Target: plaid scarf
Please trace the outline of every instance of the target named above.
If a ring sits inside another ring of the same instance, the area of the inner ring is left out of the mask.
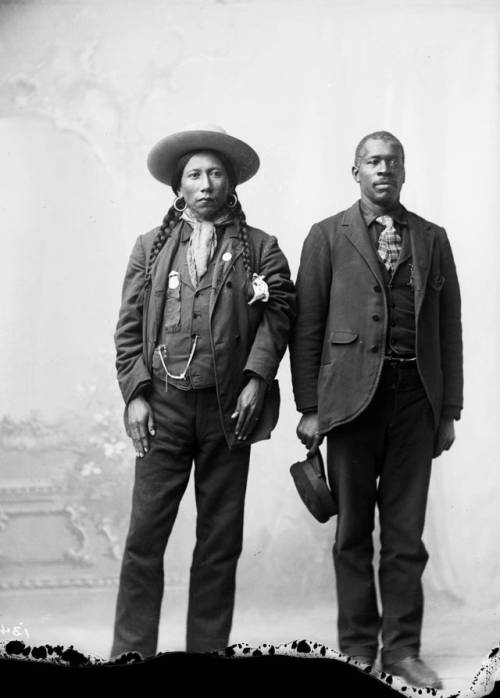
[[[393,273],[396,267],[401,248],[401,237],[394,227],[394,222],[391,216],[385,215],[376,218],[376,221],[385,226],[380,235],[378,243],[378,254],[388,271]]]

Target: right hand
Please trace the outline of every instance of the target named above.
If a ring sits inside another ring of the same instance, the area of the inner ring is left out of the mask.
[[[142,396],[138,396],[130,401],[127,407],[127,434],[132,440],[138,458],[142,458],[149,450],[149,442],[148,433],[153,437],[155,434],[155,428],[153,411],[150,405]]]
[[[305,445],[308,450],[308,457],[313,455],[317,452],[324,436],[319,434],[319,420],[317,412],[311,412],[303,415],[297,427],[296,433],[300,441]]]

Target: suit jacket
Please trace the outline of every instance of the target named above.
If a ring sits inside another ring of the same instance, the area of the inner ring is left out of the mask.
[[[253,270],[264,276],[269,289],[269,301],[247,305],[252,293],[243,263],[243,247],[234,225],[229,226],[221,242],[222,247],[214,270],[209,310],[210,336],[222,428],[229,446],[239,445],[234,436],[234,422],[231,418],[238,396],[248,379],[244,372],[252,372],[264,378],[273,392],[274,400],[279,400],[277,381],[273,381],[288,342],[290,328],[295,315],[295,294],[287,261],[279,247],[276,238],[258,229],[248,227],[248,238]],[[140,391],[151,385],[153,352],[159,340],[169,272],[180,240],[182,221],[173,230],[153,265],[150,284],[144,293],[144,277],[151,247],[158,228],[139,236],[132,251],[124,280],[121,306],[115,336],[117,377],[126,404]],[[244,444],[269,437],[272,426],[260,425]],[[277,404],[274,405],[275,413],[273,421],[277,420]]]
[[[384,283],[376,253],[370,239],[357,201],[351,208],[314,225],[304,243],[297,280],[297,316],[290,347],[293,388],[298,411],[318,410],[321,434],[354,419],[366,408],[374,396],[383,366],[388,326],[388,314],[383,289]],[[417,367],[433,411],[436,428],[443,412],[458,419],[463,401],[462,344],[460,291],[453,257],[445,230],[407,211],[414,279]]]

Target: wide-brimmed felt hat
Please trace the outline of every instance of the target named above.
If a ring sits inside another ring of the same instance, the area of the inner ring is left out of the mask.
[[[318,449],[314,454],[307,457],[306,460],[297,462],[291,466],[290,471],[299,495],[310,512],[319,522],[323,523],[327,522],[330,518],[338,513],[336,502],[327,482],[323,460],[320,452]]]
[[[229,159],[233,167],[237,184],[241,184],[254,176],[259,167],[260,163],[257,153],[247,144],[241,140],[228,134],[220,126],[207,124],[197,127],[192,127],[180,132],[174,133],[165,137],[155,144],[148,155],[147,164],[149,170],[154,177],[167,185],[171,185],[178,160],[184,155],[190,152],[205,150],[211,150],[220,152]]]

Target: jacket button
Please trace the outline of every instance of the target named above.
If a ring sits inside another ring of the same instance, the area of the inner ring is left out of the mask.
[[[391,321],[391,327],[395,327],[396,326],[396,322],[394,321],[395,320]]]
[[[377,353],[379,349],[378,345],[374,345],[370,348],[370,352],[375,353]]]
[[[372,318],[374,321],[378,321],[380,320],[380,316],[378,314],[374,314],[373,316],[372,314]]]
[[[373,289],[375,292],[380,293],[382,291],[381,286],[377,284],[377,285],[374,286]]]
[[[232,282],[230,281],[229,281],[226,283],[226,287],[229,288],[233,287],[232,286]]]

